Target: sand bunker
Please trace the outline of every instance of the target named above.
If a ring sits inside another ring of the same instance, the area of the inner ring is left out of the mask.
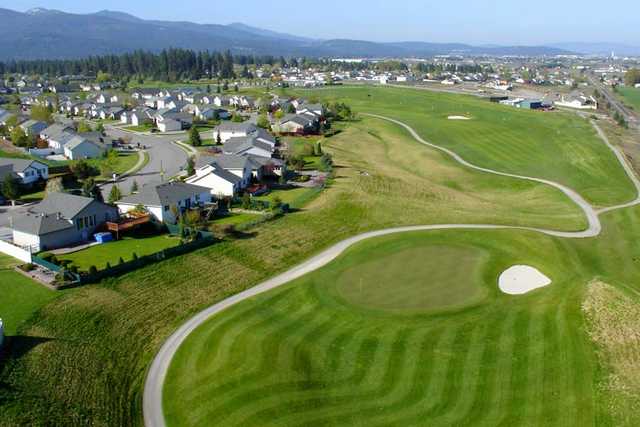
[[[534,267],[522,265],[516,265],[504,271],[500,276],[498,280],[499,287],[502,292],[511,295],[521,295],[536,289],[547,286],[551,283],[551,279],[546,276]]]
[[[461,116],[448,116],[448,120],[470,120],[470,118],[469,117]]]

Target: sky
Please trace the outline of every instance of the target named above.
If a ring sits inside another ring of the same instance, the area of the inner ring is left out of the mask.
[[[36,7],[42,7],[74,13],[91,13],[105,8],[129,13],[145,19],[152,19],[222,24],[236,22],[307,37],[327,39],[344,38],[377,41],[403,41],[458,42],[473,44],[536,45],[566,42],[611,42],[640,46],[640,0],[616,0],[612,3],[592,0],[553,0],[520,1],[506,0],[482,1],[474,0],[436,1],[404,0],[400,1],[380,0],[324,0],[318,1],[216,0],[111,0],[101,3],[82,0],[0,1],[0,7],[21,11]]]

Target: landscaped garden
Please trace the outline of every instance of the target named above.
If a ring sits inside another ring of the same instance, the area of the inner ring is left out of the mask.
[[[625,399],[629,383],[609,384],[611,375],[632,380],[634,371],[618,371],[629,359],[607,359],[607,352],[585,332],[601,322],[588,323],[581,307],[588,297],[589,283],[595,276],[637,303],[640,209],[633,208],[603,215],[604,233],[596,239],[568,240],[519,231],[451,231],[395,236],[361,244],[330,265],[281,289],[236,306],[197,329],[174,360],[165,389],[168,422],[183,425],[263,425],[265,418],[279,425],[297,424],[340,425],[360,423],[407,425],[433,420],[434,425],[477,424],[621,425],[637,414]],[[301,211],[261,225],[258,231],[94,285],[67,292],[38,312],[19,332],[25,336],[52,338],[16,358],[0,375],[6,393],[0,394],[0,411],[6,424],[33,424],[44,418],[53,424],[141,425],[141,393],[147,367],[166,337],[195,312],[294,266],[333,243],[364,231],[403,225],[450,223],[490,223],[581,230],[587,225],[581,211],[558,190],[544,185],[465,169],[444,154],[419,144],[395,124],[362,116],[325,142],[322,149],[333,154],[335,178],[327,190],[316,195]],[[328,100],[343,99],[360,112],[377,112],[409,122],[424,138],[457,150],[468,160],[489,167],[553,179],[570,185],[594,202],[603,205],[631,200],[634,191],[618,165],[586,121],[571,116],[517,111],[469,97],[387,88],[340,88],[314,92]],[[533,264],[554,280],[551,286],[523,297],[510,297],[497,293],[495,274],[515,262]],[[449,114],[468,114],[474,119],[457,123],[446,119]],[[602,314],[609,308],[607,299],[595,300]],[[444,254],[458,256],[464,263],[452,263]],[[633,355],[633,347],[615,353]],[[371,283],[380,276],[385,283]]]

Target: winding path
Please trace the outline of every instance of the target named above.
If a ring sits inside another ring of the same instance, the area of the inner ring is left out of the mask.
[[[332,261],[352,245],[367,239],[393,234],[417,231],[471,229],[476,230],[499,229],[513,229],[537,232],[556,237],[569,238],[588,238],[598,236],[602,230],[599,214],[640,204],[640,181],[625,160],[624,156],[610,143],[606,136],[596,124],[592,122],[601,139],[614,153],[637,190],[637,197],[631,202],[597,211],[581,196],[573,190],[561,184],[547,180],[501,172],[473,165],[451,150],[427,142],[412,128],[403,122],[383,116],[371,114],[362,114],[367,116],[391,122],[404,128],[420,143],[446,153],[459,163],[472,169],[487,173],[541,183],[554,187],[561,191],[582,209],[588,221],[588,226],[584,231],[568,232],[539,228],[484,224],[444,224],[400,227],[368,232],[343,240],[297,266],[238,294],[232,296],[213,305],[197,314],[182,325],[166,340],[151,364],[145,383],[143,398],[143,411],[145,427],[166,427],[162,405],[162,389],[171,360],[180,346],[190,333],[214,315],[242,301],[281,286],[322,267]]]

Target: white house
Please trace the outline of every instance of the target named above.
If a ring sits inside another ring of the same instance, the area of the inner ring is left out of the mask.
[[[162,118],[157,121],[157,125],[158,129],[162,132],[178,131],[182,130],[182,122],[169,118]]]
[[[48,166],[40,161],[33,160],[6,158],[0,158],[0,179],[4,179],[8,174],[13,176],[18,179],[21,184],[25,185],[29,185],[41,180],[48,180]]]
[[[560,101],[556,101],[553,103],[557,106],[565,107],[584,110],[597,110],[598,106],[597,100],[592,96],[588,97],[582,94],[577,96],[567,98],[563,95]]]
[[[241,188],[241,183],[242,179],[236,175],[223,169],[216,168],[214,165],[207,165],[196,170],[196,175],[189,178],[186,182],[195,185],[208,188],[211,195],[215,197],[233,197]]]
[[[123,213],[134,210],[137,206],[142,205],[158,222],[175,223],[176,219],[173,211],[184,212],[190,209],[202,206],[211,201],[211,193],[209,188],[197,185],[177,181],[155,185],[143,186],[140,192],[126,197],[117,202],[118,209]]]
[[[225,122],[214,128],[213,133],[213,139],[217,141],[218,135],[222,143],[226,143],[229,139],[239,137],[246,137],[251,133],[257,131],[258,127],[254,124],[249,122],[238,123],[232,122]]]
[[[255,136],[250,136],[246,137],[238,137],[227,140],[223,147],[223,153],[227,155],[253,155],[263,157],[271,158],[275,152],[274,147],[267,143],[260,140]]]

